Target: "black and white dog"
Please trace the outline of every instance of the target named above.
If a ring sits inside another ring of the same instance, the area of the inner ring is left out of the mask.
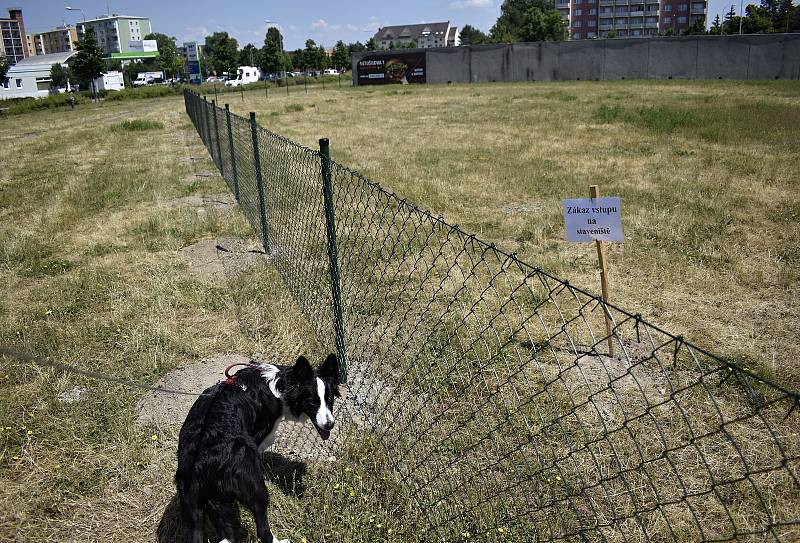
[[[333,407],[334,398],[339,396],[338,384],[339,364],[335,355],[329,355],[317,371],[313,370],[307,359],[301,356],[292,367],[264,364],[248,366],[227,380],[207,389],[190,410],[180,432],[178,450],[178,466],[175,478],[181,510],[191,543],[202,543],[206,541],[204,534],[204,514],[208,515],[219,537],[230,543],[235,543],[240,537],[238,502],[252,511],[257,527],[257,535],[262,543],[289,543],[273,537],[267,519],[268,495],[260,464],[261,453],[273,443],[279,423],[283,418],[294,420],[309,418],[323,440],[327,440],[334,425]]]

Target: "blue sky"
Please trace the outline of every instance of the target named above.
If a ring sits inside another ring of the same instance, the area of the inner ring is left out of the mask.
[[[406,0],[402,2],[384,2],[360,0],[321,1],[317,0],[274,1],[254,0],[196,0],[192,1],[162,0],[8,0],[9,5],[21,7],[28,32],[44,31],[64,22],[73,23],[82,19],[79,11],[65,11],[64,6],[70,5],[82,8],[88,19],[106,13],[107,6],[114,13],[150,17],[154,30],[176,37],[178,41],[201,40],[207,35],[216,31],[227,31],[243,45],[249,42],[261,47],[267,26],[266,20],[276,20],[285,37],[286,48],[291,49],[302,47],[306,39],[311,38],[326,46],[332,46],[339,38],[346,42],[367,40],[380,26],[450,20],[456,27],[471,24],[485,31],[489,30],[499,14],[502,0]],[[709,10],[709,19],[713,19],[715,14],[725,12],[731,0],[712,0]]]

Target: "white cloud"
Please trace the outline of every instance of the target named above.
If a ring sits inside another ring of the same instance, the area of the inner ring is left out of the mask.
[[[351,24],[347,24],[345,28],[350,31],[354,32],[360,30],[358,29],[360,28],[355,25]]]
[[[460,0],[449,3],[449,7],[452,9],[488,9],[493,7],[493,0]]]
[[[319,20],[312,22],[310,26],[313,29],[322,29],[327,28],[329,27],[329,23],[323,19],[319,19]]]

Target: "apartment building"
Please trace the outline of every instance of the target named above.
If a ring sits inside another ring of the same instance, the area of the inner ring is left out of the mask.
[[[42,55],[74,51],[74,43],[78,40],[78,36],[76,28],[70,25],[64,24],[65,25],[49,31],[38,33],[33,35],[33,39],[36,55]]]
[[[21,61],[29,56],[27,40],[21,8],[8,8],[8,18],[0,18],[0,54],[4,55],[9,61],[12,66]]]
[[[445,22],[381,27],[372,38],[380,49],[388,49],[393,46],[413,44],[419,48],[450,47],[460,45],[460,34],[457,27],[451,26],[449,21]]]
[[[34,35],[30,34],[26,34],[26,41],[29,58],[31,56],[35,56],[36,54]]]
[[[557,8],[569,25],[570,39],[575,40],[609,37],[609,33],[617,37],[644,37],[670,33],[678,35],[690,27],[699,19],[706,20],[707,0],[555,0]]]
[[[101,17],[76,24],[78,37],[82,39],[86,28],[92,28],[104,55],[109,56],[115,53],[126,53],[134,52],[138,50],[130,47],[130,41],[141,42],[145,36],[152,32],[151,23],[148,17],[142,17],[113,14],[106,17]]]

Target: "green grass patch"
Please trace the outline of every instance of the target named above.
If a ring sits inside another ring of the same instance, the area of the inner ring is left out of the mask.
[[[624,108],[620,106],[612,106],[602,105],[595,113],[595,118],[598,122],[603,123],[610,123],[616,120],[624,110]]]
[[[164,128],[163,123],[156,121],[137,119],[129,120],[124,121],[120,124],[115,126],[113,130],[132,131],[160,130]]]
[[[698,121],[698,117],[693,113],[689,111],[678,110],[667,107],[644,107],[628,116],[628,120],[634,124],[647,128],[656,133],[670,133],[679,128],[689,127],[697,125]]]
[[[285,111],[288,112],[300,112],[304,111],[304,106],[301,104],[290,104],[286,106],[285,107]]]

